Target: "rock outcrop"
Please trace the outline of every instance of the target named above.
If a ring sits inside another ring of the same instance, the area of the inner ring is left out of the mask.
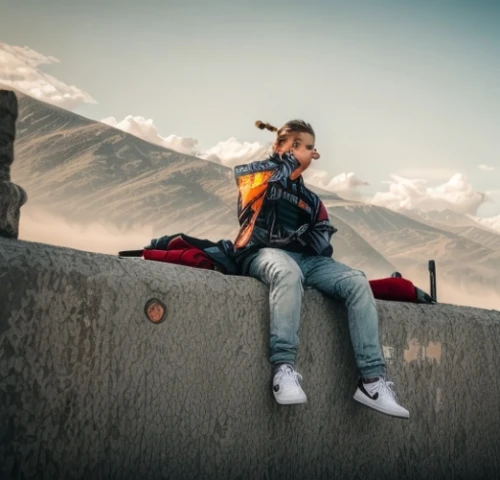
[[[18,112],[17,98],[14,92],[0,89],[0,236],[11,238],[17,238],[19,225],[20,207],[26,202],[27,198],[26,192],[20,187],[14,184],[10,181],[10,167],[14,159],[14,146],[16,123]]]

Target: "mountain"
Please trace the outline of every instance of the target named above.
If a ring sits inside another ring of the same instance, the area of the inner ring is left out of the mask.
[[[449,209],[445,209],[441,210],[425,211],[417,210],[409,210],[405,211],[406,215],[421,221],[425,223],[452,226],[456,227],[465,226],[479,226],[479,224],[466,215],[455,212]]]
[[[488,247],[454,231],[446,229],[444,225],[440,228],[420,222],[385,208],[368,205],[347,205],[330,207],[331,213],[349,225],[371,245],[403,273],[422,276],[426,272],[428,259],[435,259],[438,265],[441,277],[448,277],[452,283],[461,286],[471,283],[500,290],[500,249],[491,237],[490,242],[493,247]]]
[[[485,226],[466,215],[446,209],[441,211],[422,212],[422,211],[411,210],[405,211],[405,215],[432,226],[450,231],[491,249],[495,250],[500,249],[500,235],[494,230]]]
[[[236,214],[237,191],[232,169],[219,164],[157,146],[115,128],[86,118],[19,93],[19,113],[12,179],[28,192],[28,202],[22,209],[35,205],[71,224],[91,224],[97,222],[114,225],[125,233],[129,229],[153,229],[155,236],[180,232],[216,241],[222,238],[234,239],[239,229]],[[500,236],[471,224],[449,225],[438,219],[415,218],[380,207],[343,199],[336,194],[311,186],[310,188],[321,196],[330,214],[332,222],[339,230],[332,239],[337,260],[364,270],[370,278],[380,278],[398,270],[424,288],[428,286],[427,260],[436,259],[440,279],[445,280],[450,296],[462,286],[478,288],[483,292],[487,286],[498,287],[500,266]],[[446,289],[442,288],[443,298],[447,298]],[[144,246],[151,237],[145,237]]]
[[[102,218],[125,229],[133,225],[152,225],[159,229],[176,230],[191,230],[198,233],[212,229],[215,223],[223,234],[233,233],[237,225],[235,214],[235,184],[229,168],[157,146],[114,128],[19,94],[19,116],[12,174],[28,193],[29,201],[75,222],[89,223]]]

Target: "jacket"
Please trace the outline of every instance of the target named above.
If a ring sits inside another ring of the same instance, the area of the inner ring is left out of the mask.
[[[239,193],[238,200],[238,218],[240,229],[234,243],[235,260],[240,266],[248,255],[263,247],[270,247],[302,252],[309,255],[321,255],[331,257],[333,253],[333,248],[330,243],[331,236],[338,230],[330,224],[327,210],[320,198],[305,186],[302,176],[294,180],[290,180],[290,175],[300,164],[293,155],[288,153],[282,155],[274,154],[267,159],[237,166],[233,169]]]

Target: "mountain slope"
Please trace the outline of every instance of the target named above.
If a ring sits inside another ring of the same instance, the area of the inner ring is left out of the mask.
[[[492,229],[488,228],[465,215],[456,213],[449,210],[426,212],[411,210],[404,214],[422,223],[457,234],[493,250],[500,250],[500,235]]]
[[[500,249],[490,248],[450,231],[425,224],[385,208],[368,205],[347,205],[329,208],[333,214],[348,224],[370,244],[401,271],[413,271],[421,265],[420,270],[425,272],[428,259],[435,259],[439,266],[441,276],[453,278],[453,282],[465,283],[470,282],[490,286],[500,287]]]
[[[236,189],[230,168],[202,160],[154,145],[112,127],[93,121],[56,107],[44,104],[26,96],[20,96],[20,109],[12,175],[28,192],[29,200],[73,221],[88,222],[103,219],[122,227],[145,224],[162,228],[190,230],[195,224],[198,228],[217,222],[222,231],[229,232],[237,228],[235,213]]]

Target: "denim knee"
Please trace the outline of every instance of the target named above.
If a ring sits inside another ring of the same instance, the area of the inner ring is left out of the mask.
[[[352,270],[345,273],[343,277],[337,282],[340,291],[344,293],[344,297],[357,294],[361,294],[365,293],[371,296],[372,292],[369,282],[366,276],[363,271],[357,270]]]
[[[302,286],[304,279],[303,273],[298,265],[294,264],[289,265],[285,266],[282,264],[276,264],[272,266],[270,273],[270,279],[272,284],[279,285],[287,286],[291,287]]]

